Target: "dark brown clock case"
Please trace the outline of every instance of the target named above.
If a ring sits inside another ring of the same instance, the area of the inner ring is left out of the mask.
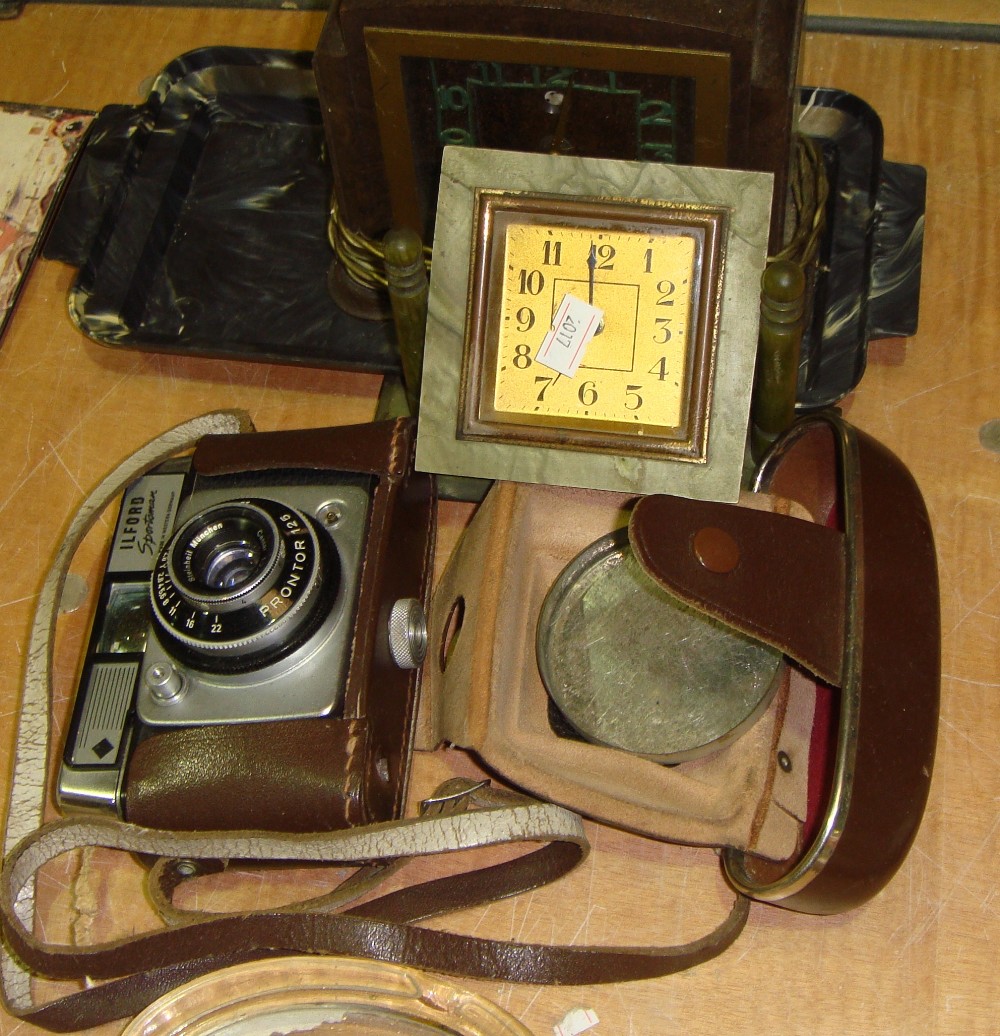
[[[802,11],[802,0],[739,0],[722,6],[703,0],[681,0],[667,5],[656,0],[565,0],[557,5],[531,0],[460,0],[335,0],[313,58],[342,220],[349,229],[377,239],[392,225],[408,225],[430,240],[441,146],[449,142],[516,150],[557,150],[593,156],[676,161],[774,172],[776,198],[783,198],[788,171],[795,78]],[[669,122],[676,132],[667,152],[662,138],[643,135]],[[772,241],[780,241],[783,205],[777,205]],[[708,97],[721,98],[709,118],[699,107]],[[552,89],[572,99],[550,111]],[[460,125],[451,118],[457,110],[464,114]]]

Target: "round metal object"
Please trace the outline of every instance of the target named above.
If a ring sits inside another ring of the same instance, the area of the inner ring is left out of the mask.
[[[768,705],[780,681],[782,653],[736,631],[673,598],[642,570],[622,529],[591,544],[566,567],[549,590],[540,614],[535,644],[540,673],[551,698],[568,723],[586,740],[636,753],[662,763],[678,763],[718,750],[752,725]]]
[[[156,663],[145,672],[145,681],[153,697],[158,701],[164,704],[170,704],[178,701],[183,697],[185,689],[184,679],[175,667],[166,663]]]
[[[426,655],[427,645],[427,626],[425,613],[420,601],[414,598],[403,598],[395,602],[391,610],[389,620],[389,644],[391,654],[396,665],[401,669],[415,669],[421,665]]]
[[[282,502],[257,498],[216,503],[184,523],[173,535],[157,559],[150,588],[153,616],[172,648],[192,656],[199,667],[215,672],[234,672],[285,657],[312,634],[331,608],[341,581],[339,556],[312,520]]]

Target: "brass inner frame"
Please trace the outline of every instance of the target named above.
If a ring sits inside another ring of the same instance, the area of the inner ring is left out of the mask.
[[[468,60],[640,73],[694,79],[695,85],[694,138],[695,166],[727,167],[729,150],[731,58],[726,52],[690,50],[589,42],[375,27],[365,28],[365,39],[381,145],[394,223],[424,233],[425,219],[417,183],[414,146],[407,110],[403,63],[408,58]]]
[[[725,207],[639,199],[598,198],[478,189],[473,217],[473,250],[457,431],[458,438],[500,442],[522,442],[567,449],[658,456],[695,463],[706,463],[725,261],[725,239],[729,210]],[[505,227],[520,221],[583,226],[599,229],[646,230],[668,229],[690,231],[699,243],[692,289],[691,322],[687,330],[681,422],[664,433],[636,435],[634,426],[612,422],[575,422],[569,417],[540,416],[524,421],[493,409],[503,278]]]

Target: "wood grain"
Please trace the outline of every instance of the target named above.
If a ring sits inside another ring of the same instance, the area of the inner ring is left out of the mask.
[[[1000,1032],[1000,981],[995,963],[1000,914],[994,871],[1000,839],[1000,460],[980,444],[979,429],[1000,414],[1000,254],[1000,115],[1000,51],[994,46],[817,34],[805,39],[801,82],[850,89],[873,105],[885,124],[885,156],[926,166],[929,182],[920,330],[911,340],[873,345],[865,380],[843,407],[851,420],[889,445],[912,469],[928,502],[938,546],[943,618],[943,698],[938,761],[927,816],[902,872],[873,903],[849,915],[819,920],[756,904],[746,933],[726,956],[689,974],[631,985],[553,989],[475,984],[542,1036],[576,1005],[596,1010],[602,1035],[810,1033],[822,1036],[876,1033],[982,1036]],[[0,390],[5,448],[0,457],[0,632],[7,662],[0,676],[0,770],[8,770],[22,658],[35,591],[64,523],[84,492],[128,450],[185,417],[216,407],[246,407],[261,429],[347,423],[371,416],[379,380],[368,376],[110,350],[83,338],[65,314],[72,270],[42,261],[33,270],[0,348]],[[312,48],[323,18],[317,13],[73,6],[29,3],[20,18],[0,24],[0,98],[90,108],[139,101],[150,76],[181,52],[212,43]],[[511,938],[584,942],[672,943],[707,931],[726,911],[727,896],[713,852],[655,843],[591,825],[594,850],[584,867],[553,888],[451,920],[458,930]],[[72,932],[93,929],[86,902],[106,903],[112,892],[89,886],[73,866],[50,880],[56,909]],[[64,618],[57,653],[56,682],[61,703],[72,693],[86,609]],[[956,1],[950,5],[885,0],[885,11],[907,17],[995,18],[998,5]],[[419,759],[415,792],[431,786],[441,775],[475,768],[463,755],[443,752]],[[93,584],[98,577],[107,525],[89,541],[75,568]],[[440,564],[466,516],[461,507],[446,507]],[[866,13],[854,0],[814,0],[815,13]],[[3,1014],[0,1035],[27,1028]],[[116,903],[130,895],[115,884]]]

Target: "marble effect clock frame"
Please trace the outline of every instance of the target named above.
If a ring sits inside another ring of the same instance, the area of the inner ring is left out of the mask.
[[[416,464],[418,468],[445,474],[641,493],[664,492],[693,498],[735,501],[739,494],[756,349],[760,278],[766,258],[772,182],[769,174],[485,150],[473,148],[447,148],[441,178],[425,348],[425,368],[435,376],[423,379]],[[539,192],[587,197],[601,196],[722,205],[730,209],[725,244],[725,261],[708,425],[707,460],[698,463],[610,451],[588,452],[519,443],[470,441],[459,438],[457,428],[470,289],[472,223],[476,188]]]

